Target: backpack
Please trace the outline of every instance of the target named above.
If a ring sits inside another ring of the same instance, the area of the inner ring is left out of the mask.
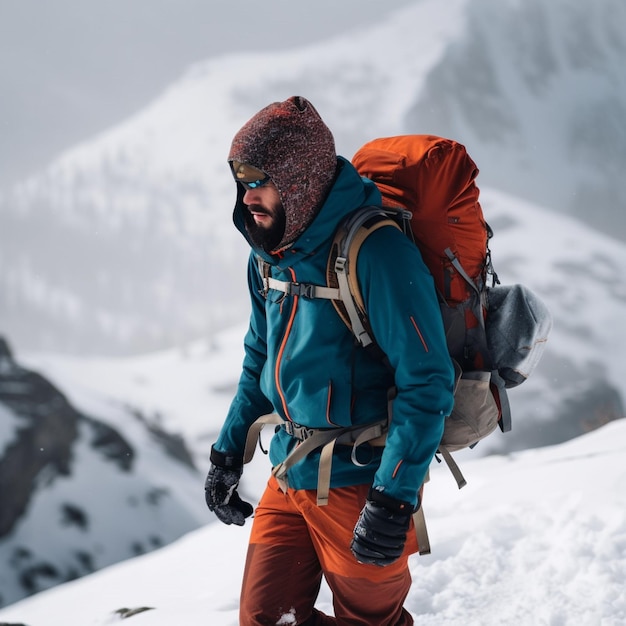
[[[504,432],[511,430],[511,414],[506,390],[525,382],[539,362],[552,324],[550,313],[537,295],[523,285],[502,286],[493,267],[488,243],[494,233],[483,216],[476,179],[479,171],[463,145],[453,140],[431,135],[402,135],[369,141],[355,153],[352,162],[359,173],[375,182],[383,197],[383,210],[370,207],[354,214],[336,231],[326,272],[329,285],[344,285],[341,299],[333,302],[339,314],[364,346],[370,341],[375,345],[355,273],[350,274],[350,266],[355,267],[360,246],[370,232],[383,225],[396,224],[415,242],[434,280],[445,330],[448,349],[457,370],[454,408],[445,425],[440,451],[449,462],[448,452],[474,446],[498,427]],[[460,488],[465,483],[461,476],[458,480]]]
[[[369,234],[382,226],[395,225],[414,241],[434,279],[446,335],[447,345],[457,372],[453,413],[446,419],[443,437],[438,450],[447,463],[461,488],[466,482],[449,452],[473,446],[500,426],[503,433],[511,429],[511,417],[505,381],[494,364],[487,337],[488,289],[500,283],[492,265],[488,243],[493,233],[483,216],[476,179],[479,170],[463,145],[455,141],[431,135],[404,135],[377,139],[367,143],[356,152],[352,161],[358,172],[376,183],[383,197],[383,208],[371,207],[357,211],[337,229],[327,267],[327,284],[339,287],[342,298],[333,302],[338,313],[365,349],[378,350],[368,321],[355,270],[360,247]]]
[[[340,224],[334,236],[327,265],[326,286],[295,284],[276,280],[269,276],[269,266],[259,258],[259,267],[265,290],[276,289],[286,294],[329,299],[360,345],[378,358],[385,360],[369,324],[355,269],[361,245],[371,233],[385,225],[401,229],[417,246],[434,279],[448,346],[456,371],[453,411],[446,421],[438,452],[447,463],[460,489],[467,483],[450,453],[474,445],[500,427],[503,432],[511,431],[511,416],[507,390],[520,384],[529,377],[540,360],[552,323],[550,313],[537,295],[523,285],[502,286],[493,267],[488,243],[493,234],[483,215],[476,180],[478,169],[463,145],[453,140],[431,135],[404,135],[371,140],[356,152],[352,161],[358,172],[375,183],[383,195],[383,205],[360,208]],[[288,468],[317,446],[334,445],[334,440],[327,431],[310,435],[297,449],[297,455],[274,470],[278,479],[285,475]],[[276,415],[262,417],[249,433],[246,457],[248,461],[260,430],[265,423],[281,423]],[[353,441],[384,440],[384,427],[352,436]],[[429,552],[422,512],[421,527],[420,554]],[[328,488],[318,481],[318,503],[324,503]],[[330,476],[330,466],[320,469],[320,475]],[[341,432],[340,437],[350,437],[350,432]]]

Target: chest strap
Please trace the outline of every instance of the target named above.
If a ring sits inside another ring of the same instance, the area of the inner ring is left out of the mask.
[[[257,257],[257,264],[263,287],[261,291],[266,298],[269,290],[275,290],[290,296],[300,296],[312,299],[318,298],[322,299],[335,300],[340,299],[340,294],[339,289],[316,284],[278,280],[270,275],[270,265],[260,257]]]
[[[312,299],[318,298],[332,300],[340,299],[339,289],[308,283],[282,281],[269,276],[263,278],[263,285],[265,293],[270,289],[279,291],[291,296],[300,296]]]
[[[366,348],[374,343],[371,334],[365,327],[351,293],[350,284],[350,278],[348,274],[348,259],[344,256],[339,255],[335,261],[334,268],[339,286],[337,288],[309,283],[283,281],[273,278],[270,274],[270,265],[260,257],[257,257],[257,264],[263,287],[261,292],[265,298],[271,288],[291,296],[301,296],[311,299],[318,298],[342,302],[349,319],[349,325],[358,342]],[[359,246],[355,246],[357,251],[368,232],[364,231],[361,237],[357,238]],[[352,282],[356,281],[356,277],[352,277]]]

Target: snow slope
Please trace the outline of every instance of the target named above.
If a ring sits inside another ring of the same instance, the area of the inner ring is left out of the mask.
[[[539,625],[620,626],[626,622],[626,498],[624,494],[626,441],[626,420],[622,419],[580,438],[558,446],[466,462],[467,487],[459,493],[447,470],[435,466],[427,490],[426,511],[433,551],[432,555],[412,557],[411,568],[414,582],[406,603],[418,626],[435,625],[492,626],[498,625],[535,626]],[[156,552],[124,562],[0,610],[0,620],[36,626],[103,626],[121,622],[117,609],[151,608],[132,617],[132,625],[163,626],[170,624],[236,626],[238,597],[249,524],[243,528],[226,527],[215,521]],[[333,610],[329,590],[324,586],[317,605],[328,614]]]
[[[68,399],[58,387],[32,369],[22,367],[5,353],[0,360],[0,606],[123,560],[168,544],[206,521],[207,511],[201,496],[206,467],[196,467],[194,455],[188,450],[182,437],[167,432],[155,414],[147,414],[129,405],[121,395],[105,396],[86,391],[76,404]]]

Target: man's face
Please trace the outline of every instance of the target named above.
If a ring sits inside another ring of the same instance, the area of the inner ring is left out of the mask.
[[[242,200],[246,207],[245,212],[245,221],[248,232],[253,242],[260,247],[267,251],[273,251],[280,243],[284,234],[286,222],[285,213],[277,187],[271,181],[261,186],[246,190]]]

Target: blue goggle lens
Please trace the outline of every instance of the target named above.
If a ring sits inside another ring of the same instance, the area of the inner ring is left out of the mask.
[[[266,184],[270,181],[270,177],[263,171],[257,168],[241,162],[234,160],[231,163],[233,174],[236,181],[242,184],[243,187],[247,189],[254,189],[259,188]]]

